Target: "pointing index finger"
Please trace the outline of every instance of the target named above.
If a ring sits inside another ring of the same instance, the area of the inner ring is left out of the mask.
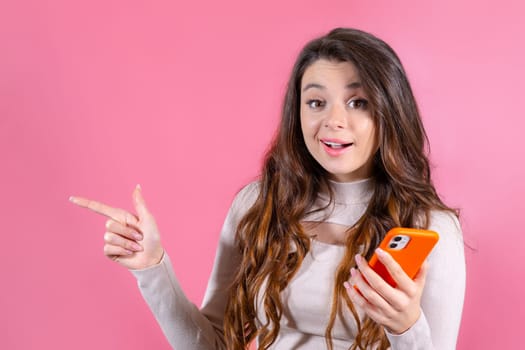
[[[114,220],[122,224],[134,226],[136,227],[138,223],[138,220],[136,216],[122,209],[114,208],[100,202],[81,197],[75,197],[73,196],[69,198],[71,202],[79,206],[92,210],[92,211],[105,216]]]

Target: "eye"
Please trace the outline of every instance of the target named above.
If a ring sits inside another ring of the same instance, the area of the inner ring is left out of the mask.
[[[351,108],[356,109],[366,109],[368,106],[368,101],[364,99],[353,99],[348,102],[348,106]]]
[[[306,102],[306,103],[309,107],[313,109],[317,109],[323,106],[324,106],[324,102],[320,100],[316,99],[311,99]]]

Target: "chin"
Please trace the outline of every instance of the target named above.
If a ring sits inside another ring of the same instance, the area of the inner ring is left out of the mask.
[[[326,170],[329,174],[330,179],[331,179],[337,182],[346,182],[353,181],[358,178],[357,174],[355,174],[344,172],[337,172]]]

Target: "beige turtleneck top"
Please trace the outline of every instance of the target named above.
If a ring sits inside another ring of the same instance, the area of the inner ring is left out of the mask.
[[[177,350],[192,350],[225,349],[222,328],[228,287],[240,262],[240,257],[235,245],[235,229],[239,221],[253,203],[258,193],[258,183],[254,182],[240,191],[233,202],[222,229],[214,265],[202,305],[199,309],[187,299],[173,271],[170,260],[166,253],[158,265],[142,270],[132,270],[142,294],[156,318],[172,347]],[[460,226],[455,216],[447,212],[434,211],[431,216],[430,229],[439,233],[440,239],[429,257],[429,267],[421,303],[422,312],[418,321],[408,330],[400,336],[386,333],[391,344],[391,349],[400,350],[422,349],[449,350],[455,349],[463,305],[465,285],[465,260]],[[282,293],[283,313],[280,322],[280,334],[270,349],[277,350],[303,349],[308,350],[326,349],[325,330],[329,318],[335,271],[345,252],[345,246],[325,243],[313,238],[310,250],[296,274]],[[305,221],[321,221],[346,227],[352,226],[364,213],[373,192],[372,179],[349,183],[332,183],[335,195],[334,204],[323,212],[305,217]],[[357,331],[353,316],[349,311],[343,314],[344,322],[338,318],[332,332],[334,350],[348,349],[353,342]],[[321,207],[327,203],[327,198],[320,194],[317,205]],[[258,311],[259,321],[264,322],[264,312]]]

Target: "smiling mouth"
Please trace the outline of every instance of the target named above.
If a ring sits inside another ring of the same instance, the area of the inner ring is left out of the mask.
[[[345,143],[347,144],[332,142],[327,141],[323,141],[321,142],[330,148],[335,149],[340,149],[348,147],[354,144],[352,143]]]

